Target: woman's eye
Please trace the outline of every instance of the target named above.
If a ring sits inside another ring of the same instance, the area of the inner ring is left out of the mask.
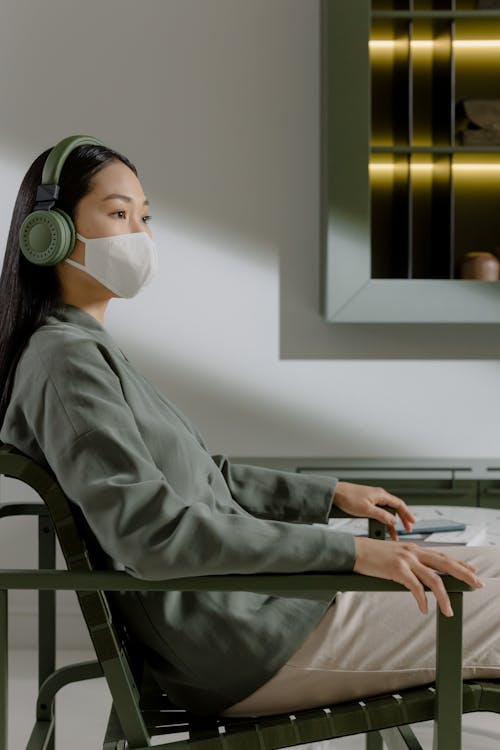
[[[124,210],[120,210],[115,212],[111,215],[123,215],[125,218],[126,213]],[[148,215],[144,217],[143,218],[144,223],[148,223],[151,221],[152,217],[151,215]],[[118,218],[122,218],[121,216]]]

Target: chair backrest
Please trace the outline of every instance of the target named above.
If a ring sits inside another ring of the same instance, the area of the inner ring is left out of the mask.
[[[144,661],[136,643],[132,643],[125,625],[117,619],[113,621],[112,608],[105,592],[75,592],[96,653],[108,683],[119,720],[129,741],[145,745],[149,745],[149,736],[139,708],[139,689]],[[67,498],[53,473],[30,458],[11,445],[0,443],[0,474],[22,481],[36,491],[47,507],[68,569],[74,571],[89,571],[101,569],[106,559],[104,554],[78,506]]]

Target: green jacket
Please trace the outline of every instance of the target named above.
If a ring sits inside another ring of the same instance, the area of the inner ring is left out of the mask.
[[[79,308],[65,304],[32,335],[18,364],[11,400],[0,433],[0,438],[53,470],[68,498],[78,506],[112,566],[144,580],[232,573],[331,571],[352,571],[355,557],[352,535],[331,531],[327,526],[336,479],[230,463],[224,455],[211,456],[201,436],[182,413],[131,365],[106,329],[93,317]],[[310,634],[335,596],[302,598],[240,592],[129,592],[113,596],[132,636],[141,644],[156,678],[174,703],[201,715],[216,714],[246,697],[274,675]]]

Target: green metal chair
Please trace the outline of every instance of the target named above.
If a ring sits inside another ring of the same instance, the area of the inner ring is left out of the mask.
[[[31,514],[39,517],[39,570],[0,570],[0,750],[7,750],[8,695],[7,690],[8,662],[8,589],[27,589],[39,591],[39,689],[35,722],[26,750],[53,750],[55,727],[54,697],[60,688],[71,682],[105,676],[112,698],[112,707],[102,747],[106,750],[144,750],[151,746],[152,736],[186,733],[188,738],[154,745],[160,750],[270,750],[365,733],[367,750],[381,750],[384,741],[388,748],[421,748],[409,725],[434,719],[434,750],[458,750],[461,746],[461,718],[463,712],[500,710],[500,681],[461,682],[462,593],[470,587],[448,576],[443,577],[455,614],[452,619],[437,615],[437,678],[433,685],[314,709],[257,718],[200,717],[174,706],[149,673],[146,662],[114,611],[108,593],[114,591],[165,590],[223,590],[265,592],[271,590],[288,591],[292,597],[306,591],[402,591],[409,595],[403,587],[393,582],[354,574],[274,574],[209,576],[153,581],[139,580],[125,573],[100,569],[99,550],[79,508],[66,497],[53,474],[11,446],[0,444],[0,474],[24,482],[36,491],[44,503],[6,503],[0,506],[0,517]],[[75,590],[98,659],[55,669],[55,590]],[[60,544],[68,570],[55,570],[55,534]],[[371,523],[371,535],[384,536],[383,526]]]

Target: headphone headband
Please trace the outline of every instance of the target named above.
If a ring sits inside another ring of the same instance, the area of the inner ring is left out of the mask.
[[[104,145],[94,137],[82,135],[76,135],[65,138],[54,146],[47,158],[43,168],[42,179],[42,184],[58,184],[62,167],[66,159],[71,152],[80,145],[87,144]]]

